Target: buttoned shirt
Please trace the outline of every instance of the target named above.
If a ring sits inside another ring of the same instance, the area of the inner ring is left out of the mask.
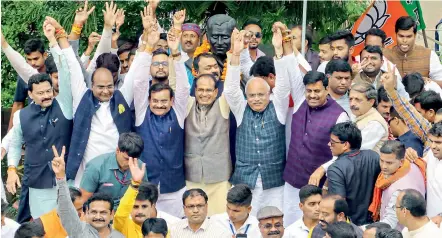
[[[181,221],[177,223],[172,227],[171,232],[171,238],[215,238],[213,237],[220,238],[232,238],[232,234],[220,226],[217,222],[210,218],[206,218],[200,227],[196,232],[189,227],[189,223],[187,219]]]
[[[303,218],[301,218],[297,220],[297,221],[286,228],[284,234],[284,238],[307,238],[310,230],[309,229],[304,223],[303,220]]]
[[[211,218],[224,228],[225,230],[229,231],[232,235],[241,234],[247,234],[248,237],[260,237],[261,235],[259,227],[259,222],[256,217],[249,214],[248,218],[246,220],[242,226],[237,230],[236,230],[234,225],[229,218],[228,214],[226,213],[221,213],[223,214],[218,214],[211,217]]]
[[[426,172],[427,180],[426,184],[427,190],[427,215],[431,218],[442,212],[442,161],[434,156],[431,150],[430,150],[427,155],[424,159],[427,163],[427,168]]]

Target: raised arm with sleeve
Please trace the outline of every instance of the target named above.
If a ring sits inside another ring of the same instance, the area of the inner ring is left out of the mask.
[[[190,85],[188,80],[187,73],[184,62],[182,59],[178,61],[175,60],[173,61],[175,70],[176,79],[176,89],[173,107],[177,116],[178,121],[181,128],[184,128],[184,122],[186,115],[187,103],[190,96]]]
[[[240,56],[240,65],[241,73],[243,77],[245,82],[247,82],[253,76],[250,76],[250,70],[254,63],[251,58],[250,55],[248,48],[247,48],[243,50],[242,49]]]
[[[247,104],[247,102],[240,87],[241,70],[239,65],[232,65],[232,61],[230,66],[228,66],[225,83],[224,84],[224,89],[223,93],[230,108],[236,119],[238,128],[240,126],[242,121],[244,112]]]
[[[18,111],[14,113],[13,118],[13,126],[9,132],[8,135],[10,135],[9,144],[9,149],[8,153],[7,162],[8,166],[12,166],[17,167],[21,158],[21,154],[23,141],[23,134],[20,123],[20,119],[19,115],[20,111]]]
[[[149,81],[150,71],[150,67],[152,60],[152,54],[145,52],[139,52],[136,56],[133,63],[131,69],[134,65],[135,61],[139,60],[144,63],[137,69],[144,72],[144,76],[140,77],[135,77],[133,85],[134,101],[135,113],[136,117],[135,126],[139,126],[143,123],[149,103],[148,96],[149,98],[149,90],[150,86]]]
[[[5,55],[11,64],[11,65],[17,73],[24,81],[27,85],[29,79],[32,75],[37,74],[39,73],[37,69],[34,68],[26,62],[25,58],[19,53],[13,49],[9,44],[8,46],[4,48],[2,47],[5,54]]]
[[[298,57],[296,57],[294,53],[283,57],[290,64],[287,67],[289,75],[291,90],[291,94],[294,104],[294,113],[304,101],[305,99],[305,86],[303,82],[303,77],[301,72],[299,68],[299,61]]]
[[[104,53],[110,53],[111,51],[111,46],[112,30],[110,29],[104,28],[101,37],[100,42],[99,42],[93,58],[90,62],[86,70],[87,73],[91,74],[95,71],[97,64],[96,66],[96,61],[99,56]]]
[[[59,104],[64,116],[68,119],[72,119],[73,117],[72,107],[73,105],[71,86],[70,77],[70,73],[68,65],[66,58],[63,54],[58,44],[51,48],[51,54],[53,55],[56,66],[58,71],[58,75],[59,93],[56,98]]]
[[[66,179],[57,179],[56,181],[58,189],[57,206],[57,212],[64,228],[70,237],[79,237],[78,235],[82,234],[85,228],[86,224],[81,221],[75,208],[71,200],[70,195],[69,188]]]
[[[285,125],[286,117],[289,106],[289,99],[291,87],[289,74],[287,68],[287,63],[288,63],[286,59],[274,59],[276,78],[275,82],[275,86],[273,89],[273,101],[278,120]]]

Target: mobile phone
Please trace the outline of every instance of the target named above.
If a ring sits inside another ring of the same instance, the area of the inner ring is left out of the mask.
[[[247,234],[236,234],[236,238],[247,238]]]

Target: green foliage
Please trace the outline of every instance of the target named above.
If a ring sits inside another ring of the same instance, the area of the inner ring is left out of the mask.
[[[271,27],[274,22],[281,21],[287,24],[294,23],[301,24],[302,18],[303,1],[289,1],[162,1],[157,10],[157,17],[161,25],[166,30],[170,28],[173,12],[182,9],[186,9],[187,21],[203,25],[209,16],[216,13],[227,14],[236,19],[239,29],[248,18],[257,18],[263,26],[264,43],[271,43]],[[74,17],[74,11],[85,3],[78,1],[59,1],[37,0],[35,1],[1,1],[2,15],[2,30],[5,37],[12,47],[22,53],[22,47],[25,41],[34,37],[44,37],[42,30],[42,25],[46,16],[50,16],[58,20],[69,33]],[[307,20],[314,30],[314,39],[317,40],[321,37],[332,32],[341,27],[347,27],[357,19],[368,5],[368,0],[352,1],[336,1],[308,1]],[[125,8],[126,19],[121,31],[121,39],[133,39],[142,30],[140,12],[146,4],[143,0],[135,1],[117,1],[118,8]],[[15,88],[16,74],[3,53],[1,57],[2,83],[2,107],[8,107],[12,105]],[[104,1],[90,1],[90,5],[96,6],[94,13],[90,16],[87,23],[84,27],[80,43],[80,52],[84,51],[87,46],[87,36],[94,31],[101,34],[103,23],[103,17]]]

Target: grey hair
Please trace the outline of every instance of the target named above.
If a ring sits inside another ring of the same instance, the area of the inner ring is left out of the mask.
[[[378,103],[377,96],[377,91],[373,85],[372,84],[364,83],[357,83],[351,86],[351,90],[354,90],[361,93],[365,94],[365,95],[367,99],[368,100],[374,99],[374,103],[373,107],[376,107]]]
[[[254,77],[252,78],[248,81],[247,82],[245,88],[245,92],[247,95],[247,91],[249,84],[253,81],[258,80],[262,80],[264,82],[267,89],[267,92],[270,92],[271,89],[270,86],[263,78],[259,77]]]

